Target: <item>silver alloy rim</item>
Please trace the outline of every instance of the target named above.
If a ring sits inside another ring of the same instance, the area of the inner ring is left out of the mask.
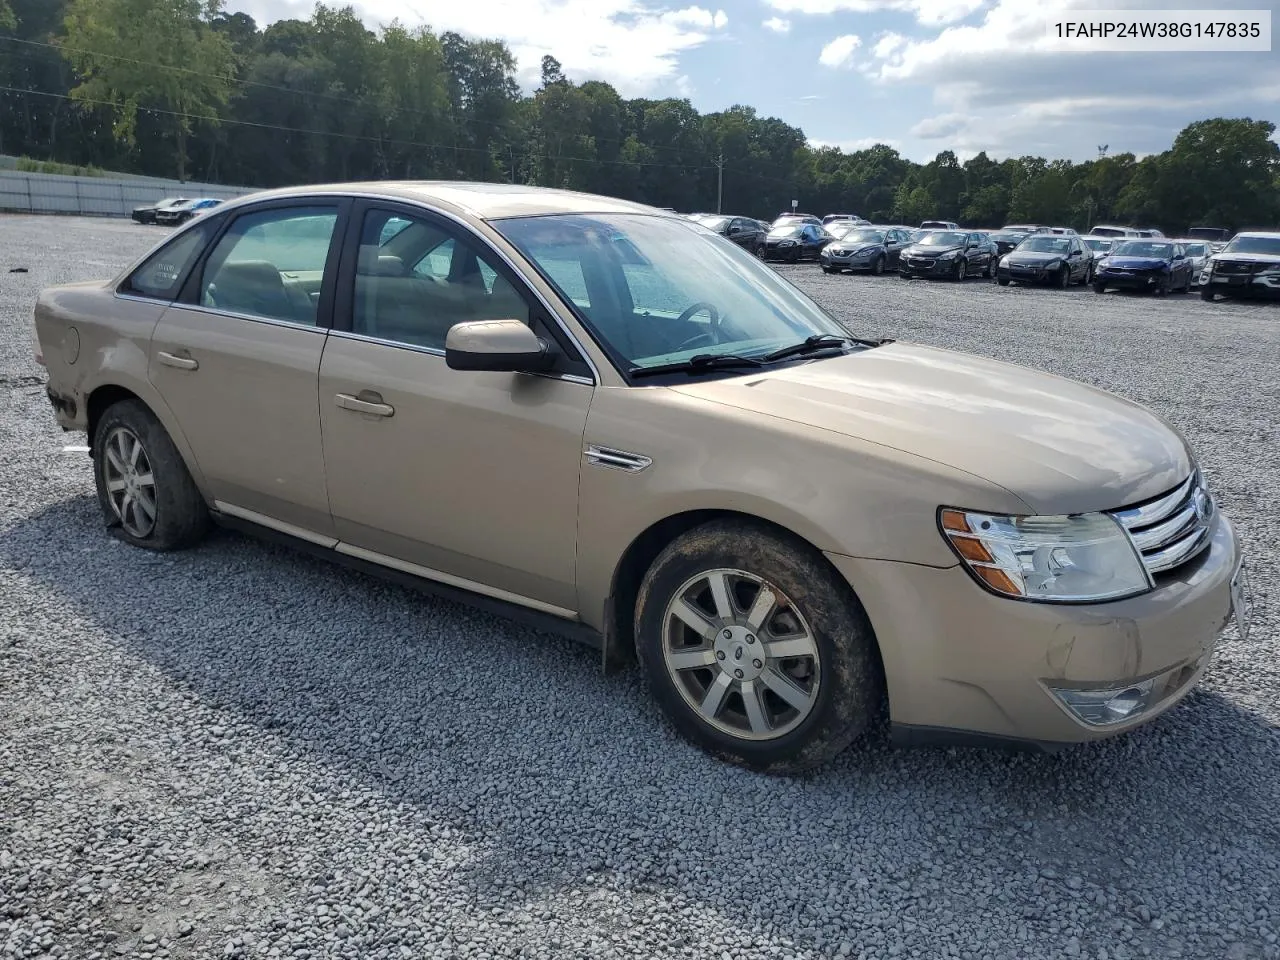
[[[683,698],[702,720],[720,732],[743,740],[764,741],[782,737],[800,725],[815,708],[821,679],[820,658],[813,632],[799,610],[779,588],[748,572],[723,568],[703,572],[683,583],[666,606],[663,622],[663,655],[668,674]]]
[[[156,515],[156,489],[152,468],[142,444],[135,434],[125,427],[116,427],[109,434],[104,445],[103,476],[109,502],[123,529],[132,536],[143,539],[154,530]]]

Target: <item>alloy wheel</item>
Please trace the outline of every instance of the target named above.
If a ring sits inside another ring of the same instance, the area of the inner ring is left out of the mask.
[[[664,610],[662,646],[664,664],[679,694],[706,724],[731,737],[757,741],[772,740],[790,733],[809,716],[817,702],[821,673],[818,644],[804,616],[779,588],[746,571],[720,568],[700,573],[682,584]]]
[[[102,467],[107,496],[113,511],[127,534],[140,539],[147,537],[154,530],[157,512],[157,491],[152,467],[140,439],[128,428],[120,426],[113,429],[107,438],[103,448],[104,460]]]

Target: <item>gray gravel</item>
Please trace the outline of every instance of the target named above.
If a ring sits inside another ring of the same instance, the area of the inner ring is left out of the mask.
[[[1280,308],[1167,299],[822,275],[812,266],[780,268],[862,332],[967,349],[1076,377],[1155,406],[1191,437],[1223,506],[1238,522],[1253,568],[1254,635],[1224,645],[1198,694],[1154,724],[1121,739],[1046,757],[967,751],[894,751],[873,739],[806,780],[770,779],[718,764],[674,736],[629,673],[605,678],[589,650],[235,535],[219,534],[197,552],[161,557],[119,545],[101,529],[86,456],[61,452],[83,438],[56,430],[30,353],[29,306],[41,285],[104,275],[158,238],[159,231],[113,221],[0,217],[0,957],[673,957],[1280,958],[1280,681],[1276,662]]]

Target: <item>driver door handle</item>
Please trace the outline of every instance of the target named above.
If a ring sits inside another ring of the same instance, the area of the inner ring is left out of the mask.
[[[361,391],[359,396],[341,393],[335,395],[335,402],[338,407],[355,412],[382,417],[391,417],[394,413],[393,406],[382,401],[381,395],[373,391]]]

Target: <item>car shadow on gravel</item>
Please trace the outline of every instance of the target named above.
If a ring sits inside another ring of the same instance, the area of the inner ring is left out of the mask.
[[[1176,892],[1203,884],[1196,909],[1214,917],[1267,908],[1268,892],[1242,882],[1271,870],[1280,854],[1277,729],[1212,691],[1213,681],[1157,722],[1124,737],[1051,756],[948,749],[895,750],[877,733],[811,776],[789,779],[756,775],[708,758],[676,737],[641,690],[635,670],[605,677],[595,651],[250,538],[218,532],[199,550],[163,556],[129,548],[104,533],[95,500],[84,495],[55,505],[0,532],[0,562],[52,592],[136,662],[239,720],[249,736],[283,740],[340,772],[481,841],[485,851],[457,875],[479,907],[508,909],[514,888],[530,903],[581,890],[583,911],[601,910],[586,892],[602,888],[683,901],[744,928],[821,949],[892,902],[922,922],[966,922],[976,914],[1047,931],[1046,903],[1070,901],[1076,918],[1101,925],[1132,921],[1155,949],[1164,941],[1140,919],[1156,910],[1185,910]]]

